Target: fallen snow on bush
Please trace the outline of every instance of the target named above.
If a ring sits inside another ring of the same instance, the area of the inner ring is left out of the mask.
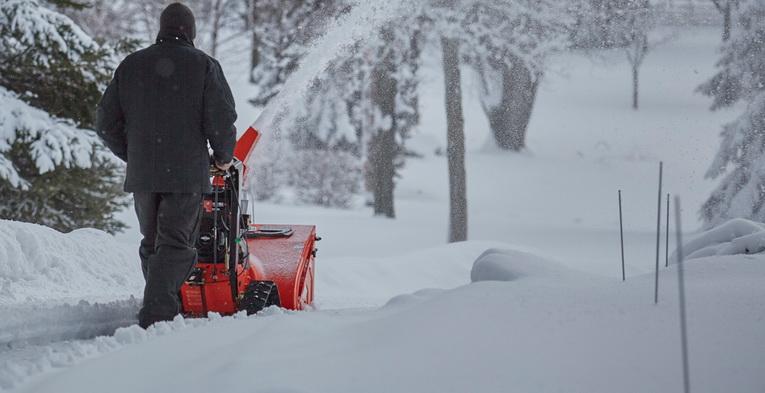
[[[31,144],[32,156],[36,169],[41,173],[45,173],[54,169],[56,165],[87,167],[91,166],[91,156],[94,150],[94,145],[101,144],[94,131],[78,129],[69,121],[57,118],[37,108],[31,106],[18,98],[18,95],[0,86],[0,180],[6,180],[15,187],[28,187],[27,180],[21,177],[11,160],[4,154],[12,149],[12,144],[17,138],[17,133],[27,134]]]
[[[533,253],[508,249],[491,248],[487,250],[478,257],[474,263],[471,272],[471,282],[488,281],[513,281],[527,277],[533,278],[546,277],[559,277],[562,271],[567,271],[571,274],[574,273],[558,262],[554,261],[549,257],[540,256]]]
[[[765,224],[739,218],[730,220],[721,225],[694,236],[690,241],[684,242],[682,250],[685,259],[699,258],[710,256],[718,256],[742,254],[757,254],[765,251]],[[677,261],[677,252],[674,252],[670,260],[673,263]]]

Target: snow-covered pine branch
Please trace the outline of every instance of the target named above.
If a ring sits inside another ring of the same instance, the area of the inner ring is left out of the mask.
[[[63,60],[75,64],[93,61],[92,54],[103,50],[100,46],[67,16],[40,6],[39,0],[7,0],[0,3],[0,49],[0,64],[6,64],[8,60],[23,57],[33,66],[44,68],[50,68],[55,63]],[[98,58],[101,68],[115,69],[117,59],[110,57]],[[98,82],[99,75],[85,72],[85,81],[90,82]]]
[[[723,127],[722,142],[714,160],[707,173],[708,179],[725,175],[719,185],[702,207],[701,214],[706,227],[712,227],[733,218],[743,218],[765,222],[765,146],[765,4],[760,0],[743,0],[737,13],[738,25],[733,29],[731,38],[723,44],[723,55],[718,64],[720,71],[698,89],[703,93],[714,98],[712,109],[729,107],[738,102],[746,103],[746,110],[737,120]]]
[[[0,178],[8,181],[15,187],[27,188],[29,184],[27,180],[21,177],[9,158],[6,154],[12,148],[15,141],[20,137],[25,141],[31,142],[31,151],[35,167],[39,173],[46,173],[58,166],[70,167],[75,166],[86,168],[91,166],[91,158],[96,145],[100,146],[100,142],[93,131],[80,129],[74,126],[71,121],[57,118],[39,109],[32,107],[18,98],[16,94],[0,86]]]

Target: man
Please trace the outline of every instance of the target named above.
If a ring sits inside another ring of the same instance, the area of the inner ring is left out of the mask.
[[[215,165],[224,171],[231,165],[236,138],[234,123],[236,116],[234,100],[219,63],[193,46],[196,31],[194,15],[189,8],[179,3],[174,3],[165,8],[160,17],[160,30],[154,45],[127,56],[117,69],[98,106],[97,133],[111,151],[128,164],[124,190],[134,194],[135,208],[143,238],[139,250],[145,281],[144,300],[139,315],[139,325],[145,328],[159,321],[171,320],[180,312],[179,289],[196,264],[195,242],[200,222],[202,195],[212,191],[209,176],[210,159],[208,145],[212,148]]]

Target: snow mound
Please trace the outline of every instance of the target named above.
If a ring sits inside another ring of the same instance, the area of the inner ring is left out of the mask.
[[[718,256],[742,254],[757,254],[765,251],[765,224],[738,218],[728,221],[717,227],[711,229],[696,236],[681,247],[685,259],[689,259],[713,256]],[[677,262],[677,249],[670,259]]]
[[[399,308],[401,309],[414,306],[445,292],[447,290],[434,288],[430,288],[417,291],[411,294],[404,294],[393,297],[383,306],[386,308]]]
[[[561,277],[561,272],[568,269],[559,263],[547,258],[524,251],[494,248],[490,248],[483,253],[475,260],[470,274],[472,282],[487,281],[514,281],[524,277]]]
[[[142,295],[143,282],[137,248],[116,241],[113,236],[95,229],[80,229],[65,234],[44,226],[33,224],[0,220],[0,305],[18,305],[24,303],[42,304],[52,301],[61,304],[63,299],[71,299],[75,304],[81,300],[93,300],[97,301],[123,299]]]

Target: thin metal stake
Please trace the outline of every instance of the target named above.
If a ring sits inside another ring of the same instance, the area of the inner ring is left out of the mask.
[[[678,281],[680,308],[681,333],[682,347],[683,371],[684,387],[684,393],[690,393],[689,367],[686,318],[685,297],[684,280],[683,259],[680,216],[680,201],[678,196],[675,196],[675,203],[676,229],[677,237]]]
[[[623,227],[622,208],[621,190],[618,191],[619,199],[619,207],[620,229],[621,251],[622,271],[623,281],[626,281],[625,270],[624,245]]]
[[[659,175],[659,183],[658,202],[657,225],[656,255],[655,278],[655,303],[658,304],[658,292],[659,270],[660,241],[661,212],[662,198],[662,180],[663,162],[660,162]]]
[[[666,230],[665,253],[665,267],[668,267],[668,260],[669,240],[669,236],[670,206],[670,194],[667,194],[666,215],[667,216],[666,223]]]

